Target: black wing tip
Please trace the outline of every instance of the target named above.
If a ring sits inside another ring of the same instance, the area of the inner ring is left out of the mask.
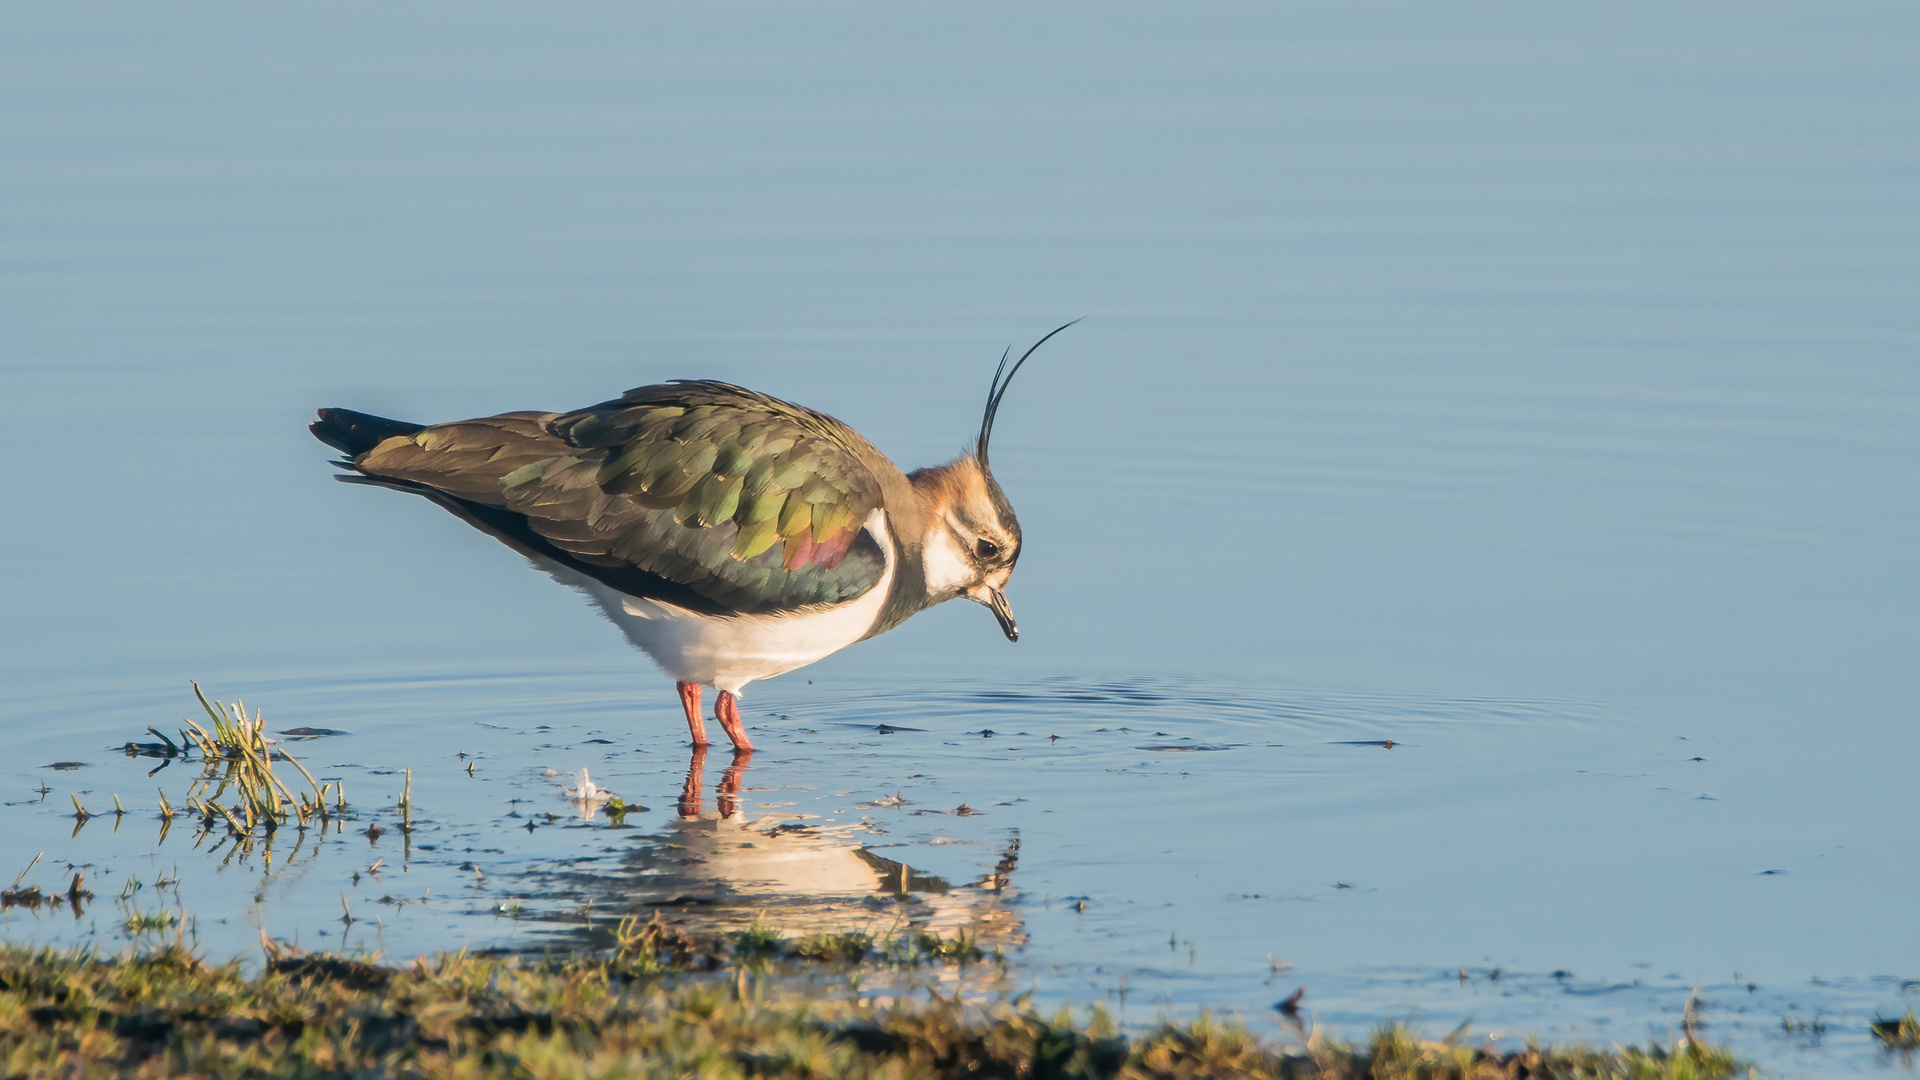
[[[323,443],[350,456],[359,456],[390,437],[415,435],[426,425],[394,420],[341,408],[322,408],[317,411],[318,419],[309,425],[309,430]]]

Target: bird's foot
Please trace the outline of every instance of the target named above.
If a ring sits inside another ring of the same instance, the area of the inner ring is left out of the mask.
[[[738,711],[736,695],[722,690],[716,703],[716,717],[734,745],[736,755],[744,753],[750,754],[753,748]]]

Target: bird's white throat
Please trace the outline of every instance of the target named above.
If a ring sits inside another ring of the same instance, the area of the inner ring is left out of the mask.
[[[977,574],[958,538],[967,529],[950,511],[937,516],[924,541],[923,560],[929,598],[938,601],[958,596],[976,580]]]

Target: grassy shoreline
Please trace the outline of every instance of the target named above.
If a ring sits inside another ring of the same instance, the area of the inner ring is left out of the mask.
[[[238,961],[211,964],[178,944],[104,959],[82,951],[0,946],[0,1068],[6,1076],[407,1077],[1075,1077],[1580,1078],[1731,1077],[1748,1071],[1723,1050],[1688,1042],[1644,1049],[1532,1048],[1506,1055],[1448,1042],[1422,1042],[1397,1026],[1381,1029],[1364,1045],[1346,1045],[1318,1034],[1289,1049],[1258,1039],[1236,1023],[1204,1018],[1129,1039],[1101,1013],[1040,1015],[1019,1000],[982,1006],[934,990],[863,992],[860,973],[958,962],[967,952],[923,947],[893,958],[821,962],[803,938],[791,946],[743,952],[739,939],[702,953],[721,967],[694,974],[655,945],[599,957],[537,960],[450,954],[394,965],[275,947],[256,971]],[[787,994],[775,965],[803,964],[844,977],[838,991]]]

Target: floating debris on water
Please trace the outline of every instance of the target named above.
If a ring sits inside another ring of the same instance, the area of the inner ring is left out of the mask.
[[[591,820],[598,809],[612,801],[615,796],[609,791],[599,787],[591,780],[588,770],[584,767],[573,774],[573,787],[562,788],[567,800],[577,803],[581,820]]]

